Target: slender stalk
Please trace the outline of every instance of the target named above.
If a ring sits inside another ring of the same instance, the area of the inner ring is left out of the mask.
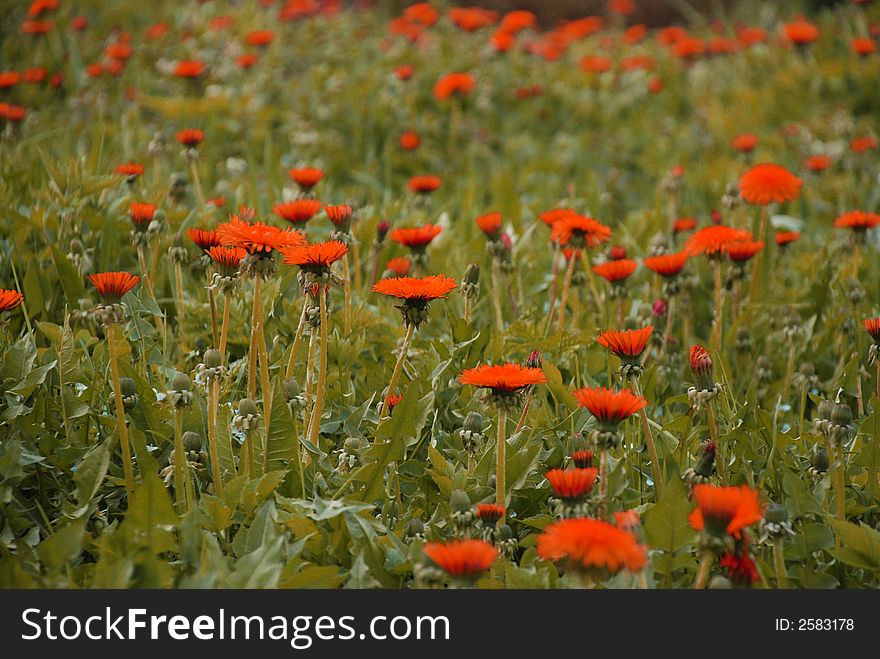
[[[306,366],[305,401],[303,413],[303,426],[304,432],[308,437],[309,431],[309,425],[311,416],[312,398],[312,374],[314,363],[314,352],[317,334],[317,328],[313,327],[310,330],[310,334]]]
[[[713,403],[710,401],[706,406],[707,423],[711,439],[716,448],[716,456],[715,463],[716,469],[719,479],[723,484],[727,479],[726,472],[726,464],[718,438],[718,431],[714,412]]]
[[[176,505],[179,513],[185,513],[188,509],[187,497],[184,479],[184,468],[186,459],[182,436],[183,432],[182,429],[183,421],[182,410],[176,408],[175,413],[174,464],[174,482]]]
[[[208,441],[209,457],[211,465],[211,476],[214,487],[214,492],[217,497],[224,498],[223,480],[219,457],[217,432],[216,428],[217,420],[217,412],[219,405],[220,383],[217,377],[211,377],[209,393],[209,402],[210,410],[208,416]]]
[[[268,440],[268,435],[271,417],[272,399],[271,380],[270,382],[268,352],[263,328],[261,323],[260,331],[257,335],[259,354],[260,378],[263,402],[263,412],[266,437]]]
[[[573,256],[569,261],[567,267],[563,287],[561,294],[557,323],[557,333],[561,333],[562,331],[565,312],[570,291],[571,284],[575,263],[577,259]]]
[[[880,357],[878,357],[877,362],[877,366],[876,389],[876,395],[879,400],[880,398]]]
[[[783,400],[787,400],[790,391],[796,353],[797,344],[793,339],[792,341],[788,356],[782,391],[780,393],[780,398]]]
[[[471,308],[470,295],[465,295],[464,302],[464,319],[466,323],[470,323],[470,316]]]
[[[174,266],[175,274],[175,293],[178,321],[178,328],[180,328],[182,324],[184,307],[183,300],[183,285],[181,264],[179,262],[175,262]]]
[[[525,422],[533,397],[533,388],[530,387],[528,392],[526,398],[521,414],[516,426],[513,434],[516,435],[522,428]]]
[[[492,296],[496,327],[501,331],[504,326],[503,314],[501,302],[501,282],[498,259],[493,257],[491,266],[492,284]]]
[[[363,282],[360,253],[360,242],[353,237],[351,243],[353,278],[353,287],[358,290],[362,289]]]
[[[300,346],[305,325],[309,303],[308,293],[304,295],[304,303],[295,334],[293,344],[285,373],[285,379],[292,378],[295,367],[296,357]]]
[[[189,158],[190,170],[193,182],[197,204],[200,211],[202,211],[206,206],[206,201],[201,182],[195,158]]]
[[[318,376],[316,388],[316,396],[309,433],[309,438],[312,445],[317,445],[326,392],[327,359],[328,351],[328,330],[327,326],[329,322],[327,311],[327,287],[323,286],[319,289],[320,319],[320,346]]]
[[[149,274],[146,262],[143,246],[139,245],[137,248],[139,267],[141,271],[141,278],[149,296],[158,308],[159,306],[155,293],[152,278]],[[157,330],[159,334],[165,337],[165,326],[162,318],[159,314],[154,317]]]
[[[722,336],[723,308],[722,303],[721,259],[717,257],[714,261],[714,319],[712,331],[712,342],[713,348],[716,352],[720,351]]]
[[[599,477],[599,519],[606,520],[608,513],[608,448],[602,448],[600,452]]]
[[[782,538],[776,538],[773,543],[773,556],[774,564],[777,580],[777,589],[788,589],[787,575],[784,560],[784,555],[783,542]]]
[[[830,444],[831,457],[835,466],[833,486],[835,497],[835,507],[837,519],[842,522],[846,522],[845,503],[845,471],[846,467],[843,446],[841,445],[835,447],[833,441]]]
[[[414,335],[415,328],[415,324],[408,324],[406,334],[390,380],[386,392],[386,396],[392,395],[398,384],[406,357]],[[383,415],[385,414],[384,403],[383,401]]]
[[[667,309],[667,315],[665,325],[663,341],[664,347],[668,350],[671,341],[674,324],[674,318],[676,297],[674,295],[669,297]]]
[[[120,442],[124,477],[126,490],[129,497],[135,492],[135,479],[126,423],[118,364],[118,352],[116,341],[117,323],[109,323],[107,327],[107,340],[117,419],[117,432]]]
[[[710,552],[704,552],[701,559],[693,589],[702,589],[706,587],[714,557]]]
[[[349,263],[348,254],[346,253],[342,260],[343,266],[344,290],[344,311],[343,315],[344,335],[347,336],[351,333],[352,314],[351,301],[352,296],[351,294],[352,288],[351,275]]]
[[[496,504],[506,507],[506,435],[505,431],[506,421],[506,411],[503,407],[499,406],[497,424],[496,447]],[[503,523],[504,515],[499,522]]]
[[[805,426],[807,391],[807,381],[805,377],[801,387],[798,418],[799,424],[799,436],[803,439],[805,431],[804,424]]]
[[[219,344],[219,350],[225,362],[226,349],[227,345],[229,320],[230,320],[231,297],[231,292],[227,291],[225,294],[223,316]]]
[[[209,288],[208,293],[209,303],[211,315],[212,331],[213,345],[218,345],[218,324],[217,320],[216,297],[213,289]]]
[[[652,465],[652,474],[654,483],[656,498],[659,500],[662,494],[662,475],[660,469],[659,459],[653,435],[650,426],[646,411],[643,407],[639,413],[639,417],[651,459]],[[638,379],[636,375],[631,375],[631,382],[633,393],[637,396],[641,396]]]
[[[261,329],[261,312],[260,297],[261,293],[260,289],[261,279],[260,275],[254,275],[254,288],[251,323],[251,333],[248,356],[247,387],[247,397],[251,399],[255,398],[257,385],[256,378],[258,346],[257,334]]]

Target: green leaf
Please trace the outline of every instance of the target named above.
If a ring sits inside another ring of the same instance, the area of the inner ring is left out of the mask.
[[[287,580],[279,584],[279,587],[294,589],[325,589],[336,588],[344,581],[345,577],[340,571],[337,566],[325,566],[307,565],[296,574]]]
[[[823,510],[821,504],[812,493],[804,480],[798,477],[795,473],[785,468],[783,476],[783,489],[787,497],[784,503],[790,514],[793,519],[801,518],[809,514],[823,515]]]
[[[46,568],[50,570],[58,570],[78,558],[81,550],[85,525],[85,520],[77,520],[65,526],[50,536],[37,547],[37,552]]]
[[[653,548],[661,550],[665,553],[654,561],[655,570],[667,575],[672,568],[672,561],[676,553],[693,540],[694,532],[687,518],[693,507],[689,501],[684,483],[676,476],[668,482],[661,499],[645,513],[644,528],[648,544]]]
[[[81,506],[87,504],[97,492],[108,470],[110,458],[108,442],[105,442],[92,448],[85,456],[77,467],[73,477],[77,490],[77,500]]]
[[[858,525],[834,519],[829,521],[837,536],[841,540],[843,548],[829,552],[843,562],[851,566],[873,571],[880,571],[880,533],[862,522]]]
[[[578,406],[577,402],[567,386],[563,384],[560,370],[553,364],[545,360],[542,365],[543,370],[548,379],[547,386],[555,398],[566,406],[570,410],[575,410]]]
[[[365,550],[361,550],[355,559],[349,572],[349,577],[344,586],[345,589],[367,589],[378,588],[382,585],[376,579],[371,576],[369,568],[364,558],[364,554]]]
[[[52,243],[51,247],[53,259],[58,273],[60,283],[66,298],[68,307],[74,309],[78,307],[78,301],[85,296],[85,289],[83,281],[78,272],[70,262],[65,254],[56,245]]]
[[[296,469],[292,468],[297,458],[297,451],[301,450],[298,433],[295,433],[296,428],[284,395],[280,379],[276,379],[273,389],[271,412],[271,417],[267,441],[269,470],[276,470],[292,469],[296,482],[295,491],[299,491],[299,475]]]
[[[132,544],[147,548],[154,554],[174,550],[176,544],[173,530],[178,520],[173,508],[171,500],[163,483],[154,472],[142,473],[142,481],[130,498],[128,511],[121,527]]]
[[[282,558],[283,537],[279,536],[240,558],[235,564],[233,572],[227,577],[225,585],[230,588],[272,588],[276,587],[284,565]]]

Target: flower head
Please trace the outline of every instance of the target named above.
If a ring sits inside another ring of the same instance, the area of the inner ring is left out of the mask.
[[[689,217],[679,218],[673,221],[673,230],[675,234],[687,232],[694,230],[696,228],[697,222],[695,218]]]
[[[610,260],[592,267],[593,272],[612,283],[621,283],[634,273],[639,264],[634,260],[628,259],[620,259],[616,260]]]
[[[876,317],[872,318],[866,319],[862,321],[865,328],[873,340],[875,344],[880,345],[880,317]]]
[[[801,235],[800,232],[794,231],[781,231],[775,233],[775,243],[780,247],[785,247],[799,239]]]
[[[584,247],[593,247],[610,239],[612,234],[612,230],[595,219],[577,214],[573,213],[561,216],[552,224],[551,239],[558,244],[575,248]]]
[[[221,244],[220,238],[216,230],[212,230],[197,228],[191,228],[187,230],[187,234],[191,241],[198,247],[206,253],[210,248]]]
[[[204,73],[205,67],[204,62],[197,60],[181,60],[175,63],[173,71],[174,76],[182,78],[194,79],[199,77]]]
[[[546,526],[537,541],[537,549],[540,557],[556,561],[566,558],[570,567],[582,570],[595,570],[614,574],[624,569],[634,572],[641,570],[647,563],[647,555],[645,547],[639,544],[633,535],[607,522],[588,518],[576,518],[563,520]]]
[[[88,275],[88,278],[95,287],[99,295],[105,303],[116,303],[139,282],[139,277],[126,272],[105,272]]]
[[[714,257],[723,255],[731,243],[740,241],[751,240],[751,233],[745,230],[740,230],[724,225],[711,225],[701,229],[690,236],[684,246],[684,251],[691,256],[702,254],[707,256]]]
[[[249,222],[241,219],[237,216],[231,216],[229,221],[218,226],[217,232],[223,245],[242,247],[252,254],[269,254],[274,250],[280,250],[286,247],[294,247],[305,243],[305,239],[301,232],[290,230],[282,230],[276,227],[260,222]]]
[[[434,96],[439,100],[444,100],[449,98],[454,95],[461,96],[467,96],[474,88],[476,81],[473,75],[459,72],[446,74],[440,77],[434,87]]]
[[[347,231],[351,221],[353,210],[351,206],[347,204],[340,204],[336,205],[324,205],[324,212],[334,225],[341,231]]]
[[[572,461],[575,467],[583,469],[592,467],[593,453],[591,450],[579,450],[573,452],[571,456]]]
[[[880,214],[858,210],[854,210],[842,214],[835,219],[834,226],[838,228],[848,228],[858,232],[863,232],[880,225]]]
[[[24,296],[19,292],[15,290],[5,289],[0,289],[0,312],[7,311],[15,308],[22,303]]]
[[[422,194],[428,194],[437,190],[442,185],[442,180],[439,176],[431,175],[419,175],[413,176],[408,180],[408,187],[411,192]]]
[[[348,253],[348,247],[340,241],[329,241],[296,246],[282,249],[284,263],[298,266],[307,271],[320,272],[327,272],[331,265]]]
[[[502,224],[502,214],[499,212],[495,212],[484,215],[478,216],[475,221],[480,230],[489,238],[497,238],[500,232]]]
[[[322,180],[324,174],[323,170],[318,168],[309,167],[307,168],[293,168],[288,171],[288,175],[302,190],[309,190]]]
[[[404,321],[407,326],[413,325],[417,327],[428,320],[428,306],[431,301],[442,298],[457,287],[457,283],[446,275],[440,274],[420,278],[404,277],[393,277],[382,279],[375,284],[372,291],[403,300],[404,304],[397,307],[403,315]]]
[[[653,324],[643,328],[628,330],[608,330],[602,333],[596,338],[598,342],[621,359],[628,360],[640,358],[653,332]]]
[[[662,276],[667,278],[676,276],[684,267],[689,257],[686,251],[682,251],[671,254],[666,254],[645,258],[642,263],[650,270]]]
[[[746,262],[763,250],[764,246],[764,241],[736,241],[728,245],[726,251],[728,258],[732,261],[740,263]]]
[[[794,22],[783,24],[783,33],[786,38],[797,45],[804,46],[814,42],[819,36],[819,29],[813,24],[802,17],[798,17]]]
[[[479,503],[476,512],[478,518],[485,524],[493,526],[505,515],[505,507],[499,504],[487,503]]]
[[[114,173],[127,177],[132,180],[144,173],[144,165],[137,163],[124,163],[119,165],[114,169]]]
[[[321,202],[314,199],[304,199],[304,198],[274,205],[272,210],[275,215],[295,225],[305,223],[321,210]]]
[[[455,540],[445,543],[430,542],[424,546],[423,551],[427,557],[448,574],[453,577],[476,578],[488,569],[497,557],[499,551],[491,544],[481,540],[469,539],[467,540]]]
[[[196,147],[203,142],[205,135],[203,131],[191,128],[179,131],[176,136],[176,140],[183,145],[191,148]]]
[[[573,394],[579,405],[587,409],[604,425],[608,428],[614,428],[622,421],[647,406],[648,401],[640,396],[634,395],[630,389],[624,389],[617,391],[602,387],[577,389]]]
[[[409,248],[417,250],[424,250],[442,231],[442,227],[432,224],[428,224],[420,227],[410,228],[400,228],[394,229],[388,234],[391,240]]]
[[[551,227],[559,220],[572,215],[576,215],[575,211],[565,208],[556,208],[539,213],[539,219],[548,226]]]
[[[142,203],[132,202],[129,209],[130,218],[134,226],[139,229],[145,229],[149,225],[153,218],[157,209],[155,205],[148,203]]]
[[[214,245],[207,249],[207,253],[210,258],[228,274],[238,270],[242,260],[247,256],[248,252],[244,248],[238,247],[230,247],[218,245]]]
[[[752,168],[741,176],[739,180],[740,194],[747,202],[758,205],[767,205],[774,202],[779,203],[795,200],[799,196],[802,180],[781,166],[770,163],[762,163]]]
[[[748,133],[738,135],[731,140],[731,146],[736,150],[742,153],[748,153],[754,150],[758,143],[758,138],[755,134]]]
[[[538,368],[525,367],[517,363],[510,362],[502,365],[492,365],[484,364],[471,369],[464,370],[459,377],[459,383],[467,385],[471,385],[492,390],[493,394],[500,395],[508,395],[516,393],[528,386],[546,383],[548,380],[542,369]]]
[[[728,487],[700,484],[693,487],[693,496],[697,506],[688,517],[691,527],[698,531],[706,531],[715,536],[731,535],[735,538],[739,538],[744,528],[762,519],[763,511],[759,501],[759,492],[746,486]]]
[[[748,556],[745,550],[740,553],[735,552],[724,554],[719,561],[719,565],[727,569],[728,577],[734,584],[745,586],[749,586],[760,579],[754,560]]]
[[[804,163],[805,167],[812,172],[817,173],[821,172],[830,167],[832,163],[831,156],[820,154],[818,155],[813,155],[807,158]]]
[[[575,468],[573,469],[554,469],[546,473],[545,476],[557,496],[565,500],[572,501],[583,499],[590,493],[598,477],[598,468]]]
[[[855,138],[850,141],[850,150],[854,153],[861,153],[878,148],[878,140],[872,136],[866,136],[864,137]]]
[[[390,271],[398,277],[404,277],[409,274],[411,266],[410,259],[406,257],[396,257],[388,260],[386,264],[386,269]]]

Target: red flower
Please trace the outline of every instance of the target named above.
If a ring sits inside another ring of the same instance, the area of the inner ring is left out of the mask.
[[[290,230],[282,230],[276,227],[260,222],[252,223],[242,220],[237,216],[231,216],[229,221],[218,226],[217,232],[223,245],[241,247],[251,253],[264,253],[268,255],[274,250],[301,245],[305,243],[305,239],[301,232]]]
[[[553,227],[556,222],[571,215],[576,215],[575,211],[565,208],[556,208],[558,209],[553,209],[539,213],[539,219],[545,224],[550,227]]]
[[[580,500],[587,496],[591,491],[598,477],[598,468],[575,468],[566,470],[562,469],[554,469],[546,473],[545,476],[557,496],[565,500]]]
[[[579,65],[582,70],[589,73],[602,73],[610,70],[612,66],[612,62],[610,58],[603,56],[586,56],[580,59]]]
[[[227,247],[219,245],[213,245],[207,249],[207,253],[215,263],[230,272],[238,269],[242,261],[248,254],[247,250],[241,247]]]
[[[247,45],[258,47],[262,46],[266,46],[272,42],[275,38],[275,32],[272,30],[256,30],[249,33],[245,36],[245,41]]]
[[[393,409],[403,400],[403,395],[399,394],[395,394],[393,395],[389,394],[385,400],[385,409],[387,409],[389,415],[393,413]]]
[[[99,295],[104,302],[116,303],[139,282],[139,277],[125,272],[105,272],[103,273],[91,274],[87,276],[97,290]]]
[[[753,151],[757,145],[758,141],[758,138],[755,134],[741,134],[733,138],[730,145],[736,150],[745,153]]]
[[[775,241],[778,246],[784,247],[797,240],[801,236],[800,232],[794,231],[790,231],[786,232],[776,232],[775,237]]]
[[[689,356],[689,362],[692,372],[699,375],[711,373],[713,368],[713,363],[710,354],[706,349],[699,345],[694,345],[690,347]]]
[[[424,303],[440,298],[445,298],[447,294],[457,287],[457,283],[446,275],[440,274],[420,278],[402,277],[382,279],[373,286],[373,292],[406,300],[407,302]]]
[[[680,218],[673,221],[673,230],[675,234],[691,231],[695,229],[697,224],[696,220],[694,218],[689,217],[685,218]]]
[[[259,59],[258,55],[251,53],[246,53],[237,57],[235,61],[237,66],[242,69],[248,69],[253,67],[257,63]]]
[[[858,210],[854,210],[842,214],[836,218],[834,226],[838,228],[849,228],[855,231],[863,232],[876,226],[880,225],[880,215],[870,212],[866,212]]]
[[[8,89],[20,83],[21,75],[15,71],[4,71],[0,73],[0,89]]]
[[[445,543],[430,542],[425,545],[422,552],[448,574],[454,577],[465,577],[474,578],[487,571],[498,555],[498,550],[490,543],[480,540],[467,539],[469,540],[455,540]]]
[[[188,236],[194,244],[204,251],[207,252],[211,247],[218,246],[221,244],[219,236],[215,230],[210,230],[198,228],[192,228],[187,231]]]
[[[289,202],[277,204],[273,207],[273,213],[279,217],[295,225],[304,223],[311,219],[321,208],[321,202],[314,199],[297,199]]]
[[[485,503],[477,504],[477,517],[485,524],[493,526],[505,515],[505,507],[499,504]]]
[[[459,383],[467,385],[473,385],[478,387],[491,389],[495,394],[512,394],[526,387],[544,383],[548,381],[546,376],[541,368],[525,367],[517,363],[510,362],[502,365],[492,365],[484,364],[471,369],[464,370],[459,377]]]
[[[442,76],[435,85],[434,90],[434,96],[439,100],[444,100],[449,98],[454,95],[465,96],[469,94],[473,89],[476,83],[474,76],[468,73],[450,73]]]
[[[284,263],[298,266],[306,270],[327,271],[332,264],[345,256],[348,252],[348,247],[340,241],[329,241],[325,242],[296,246],[282,250]]]
[[[737,37],[740,43],[747,48],[757,44],[766,42],[767,38],[766,32],[762,29],[758,27],[745,27],[738,31]]]
[[[322,169],[310,167],[308,168],[293,168],[288,171],[288,176],[301,188],[305,190],[309,190],[322,180],[324,173]]]
[[[576,390],[573,394],[579,405],[586,408],[603,424],[616,426],[620,422],[647,406],[648,402],[644,397],[634,395],[630,389],[624,389],[616,391],[602,387],[595,388],[584,388]]]
[[[0,312],[11,310],[19,306],[23,300],[23,295],[19,292],[15,290],[5,289],[0,289]]]
[[[411,192],[426,194],[435,191],[441,186],[442,182],[441,178],[433,175],[421,175],[411,177],[408,182],[408,187]]]
[[[745,486],[727,487],[700,484],[693,487],[693,496],[697,506],[688,517],[691,527],[698,531],[706,530],[714,535],[731,535],[735,538],[739,538],[744,528],[760,520],[764,516],[759,501],[759,493]]]
[[[353,210],[351,206],[347,204],[340,204],[336,205],[324,205],[324,212],[334,225],[341,230],[347,230],[351,221]]]
[[[627,358],[632,359],[640,356],[644,350],[653,332],[653,324],[643,328],[620,331],[616,330],[608,330],[599,335],[595,340],[614,354],[621,358]]]
[[[873,39],[867,38],[854,38],[851,43],[851,48],[853,52],[863,57],[864,57],[877,51],[877,46]]]
[[[726,251],[729,259],[735,262],[746,262],[764,249],[764,241],[738,241],[728,244]]]
[[[767,205],[773,202],[781,203],[794,200],[799,196],[802,180],[781,166],[770,163],[764,163],[755,166],[740,177],[739,186],[741,196],[750,203],[758,205]]]
[[[580,450],[572,453],[571,457],[574,464],[577,468],[585,469],[591,467],[592,468],[593,452],[589,450]]]
[[[396,257],[388,260],[386,264],[386,269],[394,273],[398,277],[404,277],[409,274],[411,265],[408,257]]]
[[[126,43],[112,43],[105,48],[105,54],[110,58],[120,60],[126,60],[130,58],[132,54],[132,48],[130,44]]]
[[[758,581],[760,579],[755,562],[743,551],[743,554],[729,553],[723,555],[719,562],[719,566],[727,568],[729,580],[738,585],[748,586]]]
[[[389,234],[389,238],[393,241],[410,248],[423,249],[432,242],[435,237],[441,233],[442,227],[432,224],[428,224],[423,226],[414,228],[399,228],[392,230]]]
[[[552,225],[551,239],[560,245],[567,246],[573,242],[571,246],[576,248],[584,246],[593,247],[610,239],[612,234],[612,230],[595,219],[577,214],[572,213],[560,216]]]
[[[831,157],[826,155],[814,155],[807,158],[804,164],[807,169],[815,173],[823,171],[832,165]]]
[[[125,163],[119,165],[114,169],[114,173],[125,176],[131,179],[133,179],[144,173],[144,166],[137,163]]]
[[[631,532],[639,528],[641,524],[640,517],[638,511],[634,509],[630,509],[625,511],[618,511],[614,512],[615,523],[618,528]]]
[[[36,68],[30,68],[25,70],[22,76],[23,82],[32,83],[39,83],[45,80],[47,73],[46,69],[42,67],[38,67]]]
[[[880,317],[876,317],[874,318],[864,319],[863,324],[867,331],[874,341],[880,343]]]
[[[725,225],[713,225],[703,228],[691,235],[685,244],[684,251],[691,256],[702,254],[709,256],[716,256],[726,252],[731,243],[740,241],[751,240],[752,236],[748,231],[735,229]]]
[[[400,135],[399,144],[402,149],[409,151],[414,150],[419,147],[421,143],[421,139],[417,133],[413,132],[405,132]]]
[[[200,77],[204,72],[205,68],[204,63],[198,60],[180,60],[175,65],[173,72],[176,77],[187,78],[191,78],[189,79]]]
[[[405,64],[395,67],[394,71],[397,78],[402,81],[405,81],[410,79],[414,73],[414,66]]]
[[[639,265],[635,260],[625,259],[618,260],[612,260],[593,266],[593,272],[612,283],[622,282],[632,275]]]
[[[786,38],[798,45],[807,45],[815,41],[819,36],[819,31],[817,27],[802,17],[798,17],[794,22],[783,25],[783,33]]]
[[[624,569],[635,572],[644,568],[647,563],[647,555],[645,547],[639,544],[632,534],[604,521],[587,518],[577,518],[564,520],[548,525],[537,538],[537,549],[539,557],[555,561],[566,558],[571,566],[584,570],[598,570],[616,573]]]
[[[155,205],[148,203],[137,203],[135,202],[130,204],[130,218],[135,227],[143,229],[151,222],[157,209]]]
[[[176,136],[177,141],[187,147],[197,147],[204,139],[205,135],[203,131],[191,128],[179,131]]]
[[[678,274],[684,267],[689,257],[686,251],[682,251],[677,253],[661,255],[645,258],[642,263],[650,270],[664,277],[672,277]]]
[[[860,153],[870,150],[876,149],[878,145],[878,142],[876,138],[872,136],[865,136],[867,137],[862,137],[851,140],[850,145],[851,152]]]
[[[502,214],[499,212],[495,212],[484,215],[478,216],[475,221],[479,228],[487,237],[496,238],[500,231],[502,224]]]

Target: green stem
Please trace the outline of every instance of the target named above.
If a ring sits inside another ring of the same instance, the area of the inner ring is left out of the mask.
[[[128,496],[132,496],[135,489],[135,481],[134,470],[128,436],[118,363],[118,352],[116,341],[117,323],[109,323],[107,327],[107,340],[117,419],[117,432],[120,442],[125,485]]]
[[[714,557],[710,552],[704,552],[701,559],[693,589],[702,589],[706,587]]]
[[[784,551],[781,537],[774,540],[773,547],[773,557],[777,580],[777,587],[780,589],[788,589],[787,575],[784,560]]]
[[[497,423],[496,446],[496,504],[506,507],[506,435],[505,431],[506,421],[506,411],[499,406]],[[499,522],[503,523],[504,515]]]
[[[320,309],[320,346],[318,376],[316,388],[316,397],[309,433],[309,441],[317,446],[325,398],[328,348],[328,318],[326,301],[328,288],[323,286],[319,289]]]
[[[642,408],[639,413],[642,428],[652,461],[652,474],[654,481],[655,493],[658,501],[662,495],[662,478],[657,450],[645,408]],[[631,375],[631,381],[633,392],[636,396],[641,396],[638,379],[636,375]]]
[[[301,342],[305,325],[309,303],[309,298],[307,293],[304,298],[304,303],[295,334],[291,351],[285,373],[285,379],[292,378],[295,367],[296,358]]]

